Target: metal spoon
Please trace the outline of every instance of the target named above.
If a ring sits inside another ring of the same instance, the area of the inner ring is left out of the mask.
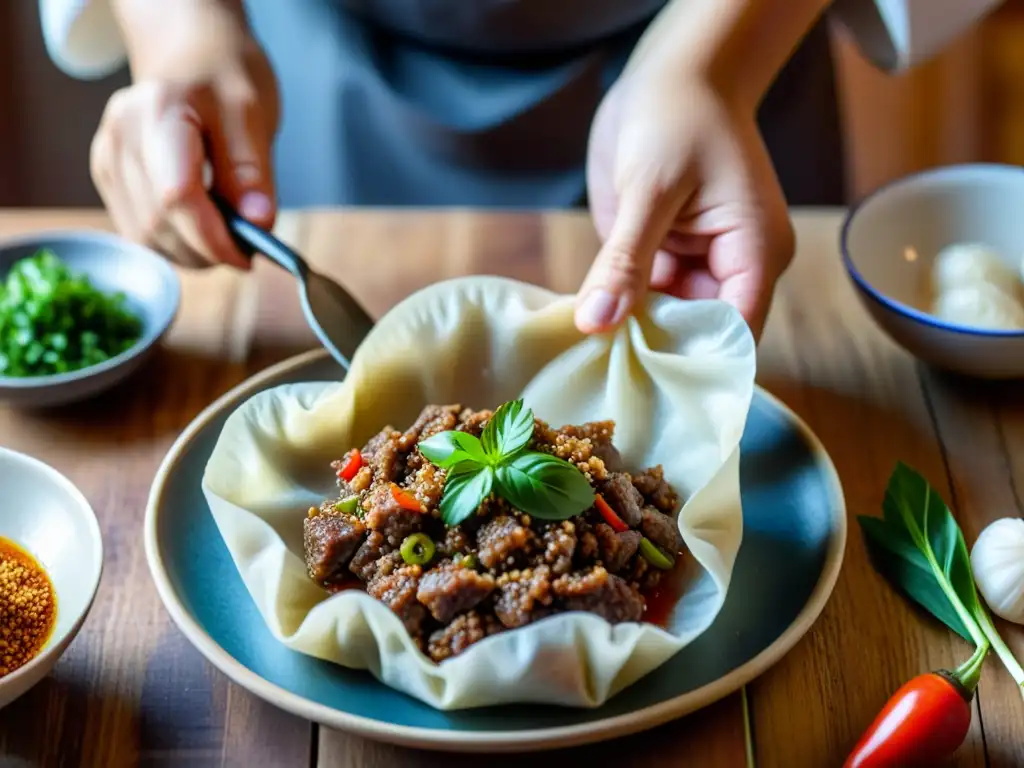
[[[243,218],[221,199],[214,198],[235,241],[243,252],[250,256],[261,253],[296,277],[299,283],[299,293],[307,323],[330,354],[347,370],[355,351],[374,325],[372,318],[345,288],[311,268],[304,259],[273,235]]]

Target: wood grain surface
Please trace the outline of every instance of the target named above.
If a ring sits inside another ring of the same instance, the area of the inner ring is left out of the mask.
[[[318,727],[264,703],[214,670],[172,625],[156,595],[144,559],[141,529],[143,510],[155,469],[174,438],[214,398],[268,365],[316,345],[300,314],[294,282],[259,259],[249,275],[222,269],[183,273],[183,304],[177,321],[159,355],[131,381],[87,404],[48,413],[17,412],[0,405],[0,445],[34,454],[68,475],[86,494],[100,517],[108,556],[97,601],[81,633],[48,679],[0,713],[0,766],[310,766],[448,768],[476,765],[480,758],[399,749]],[[795,211],[799,256],[781,283],[759,354],[759,382],[797,412],[821,438],[840,471],[850,516],[877,512],[892,465],[900,458],[923,472],[952,505],[970,544],[990,519],[1021,514],[1024,479],[1024,406],[1019,387],[959,381],[925,369],[882,336],[858,304],[835,254],[839,211]],[[858,530],[852,526],[842,574],[829,604],[809,633],[784,659],[748,686],[746,691],[653,731],[599,745],[535,755],[488,758],[488,764],[667,766],[745,767],[748,728],[757,766],[788,768],[837,766],[892,691],[918,672],[955,665],[969,655],[968,646],[899,599],[869,566]],[[574,214],[325,212],[284,214],[277,233],[356,293],[375,316],[412,291],[444,277],[473,273],[503,274],[572,292],[597,247],[588,219]],[[993,660],[983,675],[970,734],[951,766],[1024,766],[1024,704],[1004,670]],[[0,236],[55,227],[108,227],[100,212],[0,211]],[[1000,624],[1010,645],[1024,657],[1024,630]]]

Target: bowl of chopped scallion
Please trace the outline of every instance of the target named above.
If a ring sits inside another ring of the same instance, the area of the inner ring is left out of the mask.
[[[141,366],[174,319],[179,302],[180,288],[177,274],[163,258],[148,249],[102,231],[78,230],[42,233],[0,243],[0,400],[22,407],[50,407],[83,400],[117,384]]]

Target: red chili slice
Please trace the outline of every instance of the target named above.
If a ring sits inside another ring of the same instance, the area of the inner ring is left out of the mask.
[[[336,473],[338,478],[347,481],[351,481],[356,475],[363,465],[363,460],[359,449],[353,449],[346,454],[345,460],[340,468]]]
[[[623,532],[629,530],[628,526],[607,503],[600,494],[597,494],[595,500],[595,506],[607,523],[617,532]]]
[[[396,502],[404,509],[415,512],[424,513],[425,509],[419,500],[412,494],[407,491],[400,488],[396,485],[392,485],[391,488],[392,495]]]

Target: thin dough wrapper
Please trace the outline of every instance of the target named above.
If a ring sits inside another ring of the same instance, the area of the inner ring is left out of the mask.
[[[217,525],[254,600],[273,635],[294,650],[354,668],[366,668],[387,684],[444,711],[522,701],[594,707],[660,665],[708,628],[722,607],[742,534],[738,449],[753,391],[756,347],[748,328],[736,310],[719,301],[686,302],[659,295],[649,297],[643,311],[614,334],[586,338],[573,327],[573,298],[503,278],[477,277],[443,282],[412,295],[386,315],[362,344],[343,383],[287,385],[254,396],[230,415],[208,464],[202,485]],[[667,480],[687,499],[679,514],[679,528],[696,563],[666,631],[653,625],[630,623],[613,626],[593,614],[566,613],[482,640],[455,657],[436,665],[419,651],[391,610],[362,592],[349,590],[330,596],[310,581],[303,566],[302,512],[334,492],[329,462],[389,424],[401,427],[412,422],[424,404],[456,402],[489,409],[521,395],[541,418],[554,425],[609,419],[617,421],[615,442],[630,469],[663,464]]]

